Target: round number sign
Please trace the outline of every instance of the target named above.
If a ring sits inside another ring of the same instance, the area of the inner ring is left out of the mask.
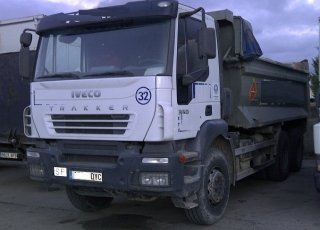
[[[149,103],[152,97],[151,92],[148,88],[144,87],[139,88],[136,92],[136,95],[135,96],[138,103],[142,105],[145,105]]]

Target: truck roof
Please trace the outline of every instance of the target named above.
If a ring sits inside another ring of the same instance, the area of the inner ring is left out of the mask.
[[[119,20],[123,19],[142,18],[174,18],[177,16],[178,8],[178,2],[175,0],[166,1],[160,0],[156,0],[154,1],[141,1],[129,2],[123,5],[114,6],[98,8],[87,10],[80,10],[77,12],[65,14],[66,13],[61,13],[48,16],[43,18],[37,27],[37,33],[39,34],[45,31],[56,29],[60,29],[77,26],[95,23],[107,22]]]

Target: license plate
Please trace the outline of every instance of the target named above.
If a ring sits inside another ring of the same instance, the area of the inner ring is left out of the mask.
[[[80,180],[87,181],[100,182],[104,181],[102,179],[102,173],[96,172],[90,172],[78,171],[74,171],[70,170],[69,174],[69,178],[72,180]]]
[[[54,167],[54,176],[61,177],[67,177],[67,168],[61,167]]]
[[[16,159],[18,158],[18,153],[5,152],[1,152],[1,158],[5,158]]]

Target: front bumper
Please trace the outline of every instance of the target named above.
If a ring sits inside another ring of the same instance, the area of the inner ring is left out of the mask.
[[[87,188],[94,189],[98,191],[105,191],[111,194],[121,193],[150,195],[155,196],[172,196],[185,197],[197,191],[200,185],[199,177],[203,168],[201,165],[189,167],[179,161],[180,153],[145,153],[141,154],[136,148],[129,149],[119,142],[95,142],[59,141],[57,145],[47,146],[44,148],[28,148],[28,156],[29,174],[31,179],[81,188]],[[167,186],[146,186],[141,184],[141,173],[167,175],[169,182]],[[94,172],[102,176],[102,181],[75,180],[72,176],[76,172]],[[158,158],[168,158],[168,163],[143,163],[142,159],[147,157]],[[65,168],[65,173],[61,176],[55,176],[54,168]]]

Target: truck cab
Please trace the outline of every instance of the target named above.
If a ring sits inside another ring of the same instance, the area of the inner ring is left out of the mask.
[[[162,7],[155,5],[164,3],[152,2],[148,4],[157,6],[160,15],[135,15],[139,12],[132,12],[133,15],[123,16],[123,20],[116,22],[111,14],[105,18],[97,15],[108,15],[113,9],[103,9],[88,11],[79,11],[79,16],[55,15],[55,18],[70,17],[66,24],[57,29],[57,25],[49,23],[53,16],[43,19],[36,30],[41,37],[31,90],[34,94],[32,105],[28,110],[33,113],[35,124],[31,121],[26,127],[27,135],[37,138],[90,140],[139,141],[164,141],[194,137],[202,123],[206,120],[220,118],[219,59],[209,59],[198,51],[203,42],[198,39],[198,33],[203,27],[200,14],[178,20],[173,19],[178,13],[178,6],[176,1]],[[214,21],[208,17],[206,25],[214,29]],[[187,7],[181,7],[179,13],[190,11]],[[89,16],[98,22],[86,21]],[[81,22],[75,22],[71,29],[72,20],[76,21],[78,17]],[[140,132],[133,132],[137,127]],[[127,3],[128,7],[135,4]]]

